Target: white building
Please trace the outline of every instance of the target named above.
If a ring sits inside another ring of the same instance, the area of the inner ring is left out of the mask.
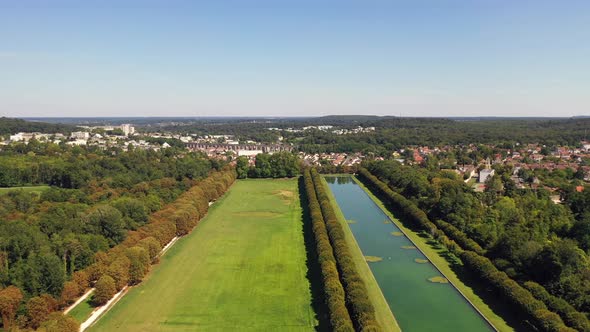
[[[90,136],[91,135],[87,132],[84,132],[80,131],[78,132],[72,132],[70,136],[72,138],[76,139],[85,140],[89,138]]]
[[[258,154],[260,154],[264,152],[261,150],[238,150],[238,156],[249,156],[247,157],[255,156]]]
[[[479,176],[479,183],[484,183],[491,177],[495,174],[495,170],[491,169],[484,169],[480,171]]]
[[[72,145],[87,145],[87,140],[83,139],[76,139],[76,140],[68,142],[65,144]]]
[[[121,127],[120,128],[126,136],[130,134],[136,133],[135,132],[135,128],[130,124],[123,124],[119,126]]]
[[[14,135],[10,135],[10,141],[16,142],[18,141],[22,141],[24,138],[23,134],[25,133],[20,132],[22,133],[18,133]]]

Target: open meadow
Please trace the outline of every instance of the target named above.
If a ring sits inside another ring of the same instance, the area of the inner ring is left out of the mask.
[[[312,295],[310,283],[306,277],[307,271],[301,206],[299,200],[297,179],[283,180],[238,180],[226,195],[213,205],[209,213],[189,235],[179,240],[166,254],[144,282],[135,287],[91,327],[91,331],[189,331],[199,330],[214,331],[243,330],[312,331],[317,324],[312,304]]]

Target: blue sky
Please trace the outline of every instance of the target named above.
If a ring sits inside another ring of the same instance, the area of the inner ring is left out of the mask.
[[[416,0],[412,1],[330,0],[148,1],[53,1],[0,0],[0,116],[214,116],[219,115],[286,116],[338,114],[383,114],[409,116],[565,116],[590,114],[590,1]]]

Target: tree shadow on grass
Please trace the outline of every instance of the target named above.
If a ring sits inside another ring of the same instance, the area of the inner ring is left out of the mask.
[[[318,323],[315,327],[316,331],[331,331],[331,327],[329,321],[329,313],[325,301],[321,270],[317,257],[318,257],[312,228],[312,224],[309,207],[304,184],[303,177],[300,177],[298,182],[300,203],[302,207],[303,233],[306,252],[306,257],[307,273],[306,277],[309,281],[312,298],[312,306]]]
[[[448,262],[450,267],[464,285],[472,289],[475,294],[482,299],[495,314],[503,318],[505,322],[517,332],[534,331],[534,329],[513,310],[511,305],[501,299],[497,293],[493,291],[472,274],[464,267],[459,259],[431,237],[429,234],[406,218],[390,204],[386,198],[381,195],[367,183],[362,181],[369,189],[400,222],[405,227],[418,234],[421,238],[426,239],[426,243],[442,257]]]

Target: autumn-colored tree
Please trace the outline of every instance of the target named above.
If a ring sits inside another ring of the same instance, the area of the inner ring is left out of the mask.
[[[36,332],[79,332],[80,324],[73,318],[62,314],[62,313],[57,312],[49,315],[48,319],[41,324],[41,327]]]
[[[80,293],[80,286],[74,281],[69,281],[64,284],[64,285],[60,298],[60,303],[65,306],[66,305],[73,303],[76,298]]]
[[[107,270],[107,274],[113,278],[115,282],[116,289],[119,290],[128,284],[129,278],[129,274],[130,260],[124,255],[120,255],[110,264]]]
[[[82,292],[89,286],[89,280],[88,274],[84,271],[77,271],[72,274],[72,281],[74,281],[79,287],[79,291]]]
[[[94,263],[84,270],[88,276],[88,281],[93,282],[97,281],[103,275],[107,272],[108,262],[108,257],[105,252],[99,251],[94,256]]]
[[[131,248],[126,249],[126,254],[130,262],[129,269],[129,284],[133,285],[140,283],[145,275],[149,271],[150,260],[148,252],[142,247],[136,246]]]
[[[45,293],[43,294],[40,295],[40,296],[45,302],[50,311],[50,312],[57,311],[59,308],[59,304],[57,300],[50,295]]]
[[[23,295],[20,289],[14,286],[9,286],[1,290],[0,291],[0,313],[2,317],[3,326],[6,331],[10,330],[16,314],[18,308],[23,298]]]
[[[50,302],[49,304],[46,298],[39,296],[31,298],[28,302],[26,306],[27,310],[27,314],[29,318],[31,328],[37,329],[43,321],[45,321],[49,315],[54,310]]]
[[[115,282],[113,278],[108,275],[104,275],[96,282],[93,300],[97,305],[102,305],[109,301],[113,297],[116,292]]]
[[[139,241],[138,245],[146,249],[152,262],[152,263],[156,263],[158,259],[159,254],[161,250],[161,248],[160,244],[156,238],[152,237],[148,237]]]

